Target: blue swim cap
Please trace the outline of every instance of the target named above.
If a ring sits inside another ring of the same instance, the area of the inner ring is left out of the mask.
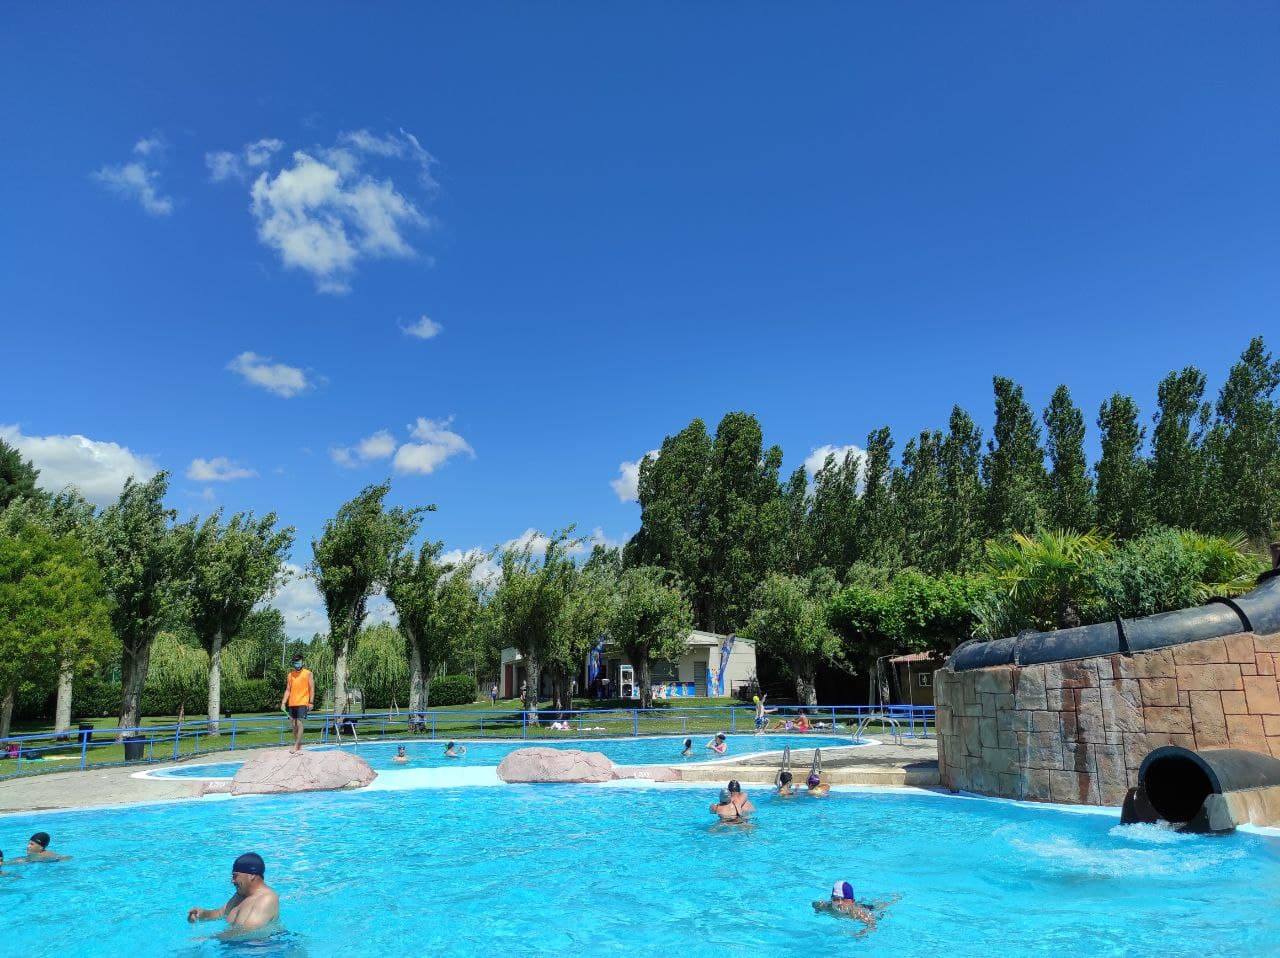
[[[261,856],[256,853],[251,852],[240,855],[235,861],[231,870],[235,873],[254,875],[261,877],[265,875],[265,864]]]

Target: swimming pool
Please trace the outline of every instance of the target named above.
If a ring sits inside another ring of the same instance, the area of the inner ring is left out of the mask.
[[[445,740],[413,740],[402,743],[378,741],[347,747],[364,758],[378,771],[418,768],[468,766],[497,766],[510,751],[531,746],[600,751],[620,765],[675,764],[726,759],[749,754],[781,750],[789,745],[793,750],[853,746],[853,739],[846,735],[731,735],[727,737],[729,750],[723,757],[703,747],[709,736],[703,735],[693,738],[694,754],[688,758],[680,758],[684,737],[657,737],[589,740],[539,740],[459,742],[467,747],[466,755],[458,759],[444,758]],[[178,766],[151,772],[153,777],[204,778],[233,776],[243,761]],[[404,765],[392,761],[399,743],[404,744],[411,761]]]
[[[0,904],[7,919],[2,951],[12,955],[148,956],[279,955],[317,957],[361,955],[684,956],[873,955],[989,958],[993,955],[1253,956],[1275,954],[1280,929],[1273,891],[1280,883],[1280,841],[1246,833],[1216,838],[1177,835],[1151,826],[1119,827],[1114,815],[1088,815],[922,793],[835,793],[827,799],[771,799],[754,790],[760,810],[753,828],[709,827],[706,807],[714,788],[550,785],[319,794],[194,802],[0,819],[4,850],[14,855],[31,832],[44,829],[73,861],[5,870],[0,880]],[[232,947],[197,940],[219,926],[186,924],[189,906],[220,906],[230,892],[227,872],[235,855],[251,848],[265,855],[268,881],[281,893],[286,935],[267,946]],[[810,901],[825,896],[835,878],[848,878],[867,899],[901,895],[872,936],[854,940],[855,924],[813,914]]]

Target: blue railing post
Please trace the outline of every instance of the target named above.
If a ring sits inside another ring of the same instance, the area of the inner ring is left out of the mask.
[[[834,704],[831,708],[831,723],[832,731],[835,732],[837,728],[836,706],[835,708]]]
[[[639,714],[638,710],[633,710],[633,735],[638,736],[639,732]]]
[[[436,722],[436,716],[434,711],[431,716],[431,736],[433,740],[437,737]]]
[[[236,745],[237,724],[236,720],[232,717],[231,723],[230,749],[235,751]]]
[[[93,732],[80,731],[81,743],[81,749],[80,766],[81,770],[85,769],[87,764],[87,749],[89,739]]]
[[[730,725],[730,731],[732,732],[736,731],[736,709],[734,706],[730,706],[730,716],[731,720]]]
[[[173,759],[176,760],[179,758],[179,751],[180,745],[179,741],[180,727],[175,725],[174,736],[173,755]]]
[[[527,733],[528,715],[527,711],[522,711],[522,738],[527,738]]]

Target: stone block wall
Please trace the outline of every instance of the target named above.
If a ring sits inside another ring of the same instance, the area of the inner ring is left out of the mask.
[[[1003,666],[957,672],[942,668],[934,677],[940,781],[944,787],[1020,799],[1069,803],[1119,805],[1129,787],[1137,784],[1137,770],[1147,754],[1158,746],[1172,744],[1197,749],[1220,747],[1245,748],[1280,758],[1280,687],[1276,680],[1280,659],[1280,633],[1266,636],[1243,633],[1142,652],[1028,666]]]

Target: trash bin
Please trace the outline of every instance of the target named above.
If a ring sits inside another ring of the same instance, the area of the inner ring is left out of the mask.
[[[125,761],[139,761],[144,758],[146,739],[140,736],[127,737],[123,740],[125,756]]]
[[[93,734],[95,727],[92,723],[83,723],[78,723],[79,738],[82,744],[93,741]]]

